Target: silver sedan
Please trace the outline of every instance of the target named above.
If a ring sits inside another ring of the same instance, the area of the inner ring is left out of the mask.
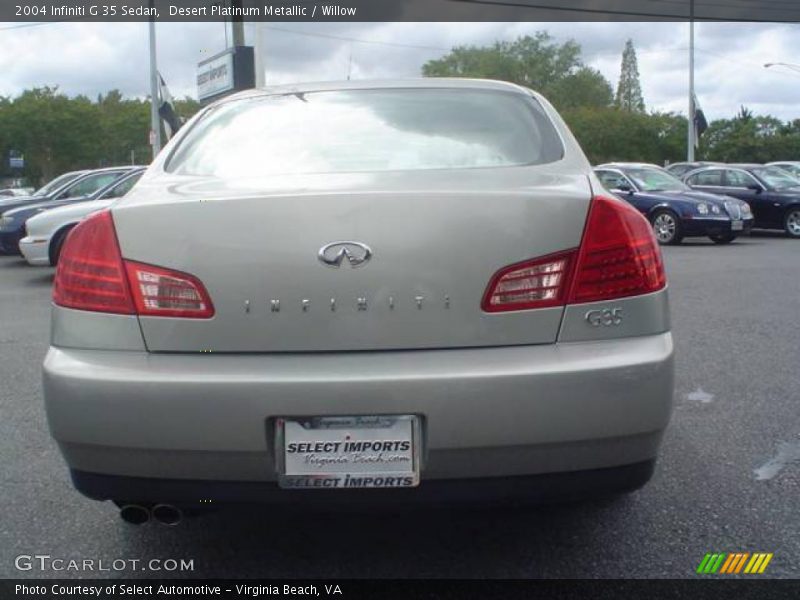
[[[539,498],[552,493],[632,490],[648,481],[672,410],[673,364],[666,281],[660,252],[647,221],[627,204],[607,196],[574,138],[552,106],[537,93],[511,84],[480,80],[427,79],[277,87],[236,94],[203,110],[175,136],[128,196],[77,225],[64,244],[54,283],[51,347],[43,365],[48,420],[78,489],[91,498],[116,500],[126,520],[176,522],[182,509],[211,501],[334,502],[348,498],[368,502],[520,497]]]

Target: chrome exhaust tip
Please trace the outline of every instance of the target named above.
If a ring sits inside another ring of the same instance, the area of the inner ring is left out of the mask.
[[[119,514],[123,521],[136,525],[140,525],[149,521],[151,517],[151,512],[144,506],[133,504],[127,504],[120,508]]]
[[[183,514],[180,508],[167,504],[156,504],[152,510],[152,515],[155,521],[167,526],[176,526],[183,520]]]

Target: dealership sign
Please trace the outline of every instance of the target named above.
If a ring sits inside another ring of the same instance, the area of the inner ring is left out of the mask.
[[[23,155],[17,152],[18,151],[11,150],[9,154],[9,167],[12,169],[21,169],[25,167],[24,159]]]
[[[227,52],[222,55],[208,60],[200,64],[197,77],[198,97],[202,100],[234,89],[233,70],[233,54]]]
[[[203,61],[198,64],[197,79],[198,100],[202,103],[206,103],[224,96],[232,92],[254,87],[255,80],[253,47],[239,46],[230,49]]]

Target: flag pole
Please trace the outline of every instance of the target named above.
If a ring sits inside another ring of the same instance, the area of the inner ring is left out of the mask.
[[[160,123],[158,107],[158,92],[159,88],[156,55],[155,17],[151,17],[149,24],[150,77],[151,109],[151,125],[150,142],[152,146],[153,160],[161,150],[161,138]],[[150,8],[153,9],[153,0],[150,0]],[[150,14],[155,14],[152,10]]]
[[[260,21],[255,21],[254,26],[254,55],[255,77],[255,84],[256,88],[261,88],[265,86],[265,75],[264,52],[263,40],[264,30],[263,23]]]
[[[687,162],[693,162],[695,158],[695,115],[694,92],[694,0],[690,0],[689,39],[689,105],[687,135]]]

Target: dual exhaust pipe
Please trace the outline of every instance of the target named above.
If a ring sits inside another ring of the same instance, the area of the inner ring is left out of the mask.
[[[152,520],[167,526],[176,526],[183,520],[183,513],[180,508],[167,504],[156,504],[151,508],[145,505],[133,504],[125,504],[120,509],[119,513],[122,520],[128,523],[136,525],[140,525]]]

